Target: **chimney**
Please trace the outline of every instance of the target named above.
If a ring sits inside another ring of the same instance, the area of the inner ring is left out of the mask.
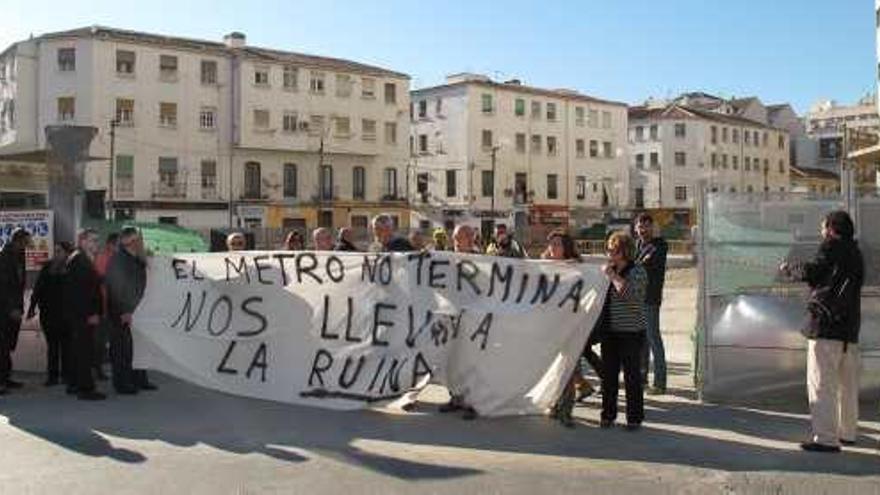
[[[240,32],[231,32],[223,37],[223,41],[228,48],[243,48],[246,44],[246,35]]]

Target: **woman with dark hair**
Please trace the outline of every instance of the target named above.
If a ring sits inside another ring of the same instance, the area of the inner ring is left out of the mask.
[[[285,237],[283,245],[283,249],[291,251],[297,251],[305,249],[305,243],[302,234],[296,230],[292,230]]]
[[[28,319],[34,318],[38,307],[40,324],[47,344],[47,375],[46,386],[53,386],[59,383],[59,377],[70,377],[73,363],[70,353],[70,335],[65,328],[62,317],[63,302],[62,297],[66,261],[73,251],[73,246],[67,242],[60,242],[55,245],[54,256],[45,263],[40,270],[33,289],[27,314]]]

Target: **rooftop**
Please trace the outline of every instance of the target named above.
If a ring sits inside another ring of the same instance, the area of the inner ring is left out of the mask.
[[[753,120],[738,116],[719,113],[697,107],[673,103],[663,107],[648,107],[644,106],[632,107],[629,110],[629,120],[662,119],[695,118],[699,118],[735,126],[753,127],[778,130],[778,128],[761,123]]]

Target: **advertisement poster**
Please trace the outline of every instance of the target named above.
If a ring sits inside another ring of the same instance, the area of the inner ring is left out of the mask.
[[[51,257],[53,248],[53,212],[49,210],[22,210],[18,211],[0,211],[0,250],[8,242],[14,229],[21,227],[27,230],[32,235],[32,244],[26,255],[26,268],[29,272],[38,270],[43,263]]]

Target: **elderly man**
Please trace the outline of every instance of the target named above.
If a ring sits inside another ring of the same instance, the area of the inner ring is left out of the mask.
[[[333,250],[334,244],[332,235],[328,228],[320,227],[312,231],[312,239],[313,249],[316,251],[329,251]]]
[[[246,239],[243,233],[239,232],[233,232],[228,235],[226,240],[227,250],[230,251],[240,251],[246,249]]]
[[[339,230],[337,241],[333,249],[334,251],[353,252],[359,251],[354,242],[354,234],[352,229],[348,227],[344,227]]]
[[[457,225],[453,232],[453,248],[456,253],[479,253],[480,251],[475,242],[475,233],[473,228],[467,225]]]
[[[414,250],[413,246],[404,238],[394,236],[394,230],[392,218],[388,215],[382,214],[375,217],[372,222],[374,241],[370,248],[370,252],[405,252]]]
[[[22,228],[18,228],[13,231],[10,239],[0,252],[0,395],[5,394],[8,388],[20,388],[22,384],[10,379],[12,367],[11,354],[16,347],[24,309],[25,269],[25,250],[30,245],[31,235]]]

